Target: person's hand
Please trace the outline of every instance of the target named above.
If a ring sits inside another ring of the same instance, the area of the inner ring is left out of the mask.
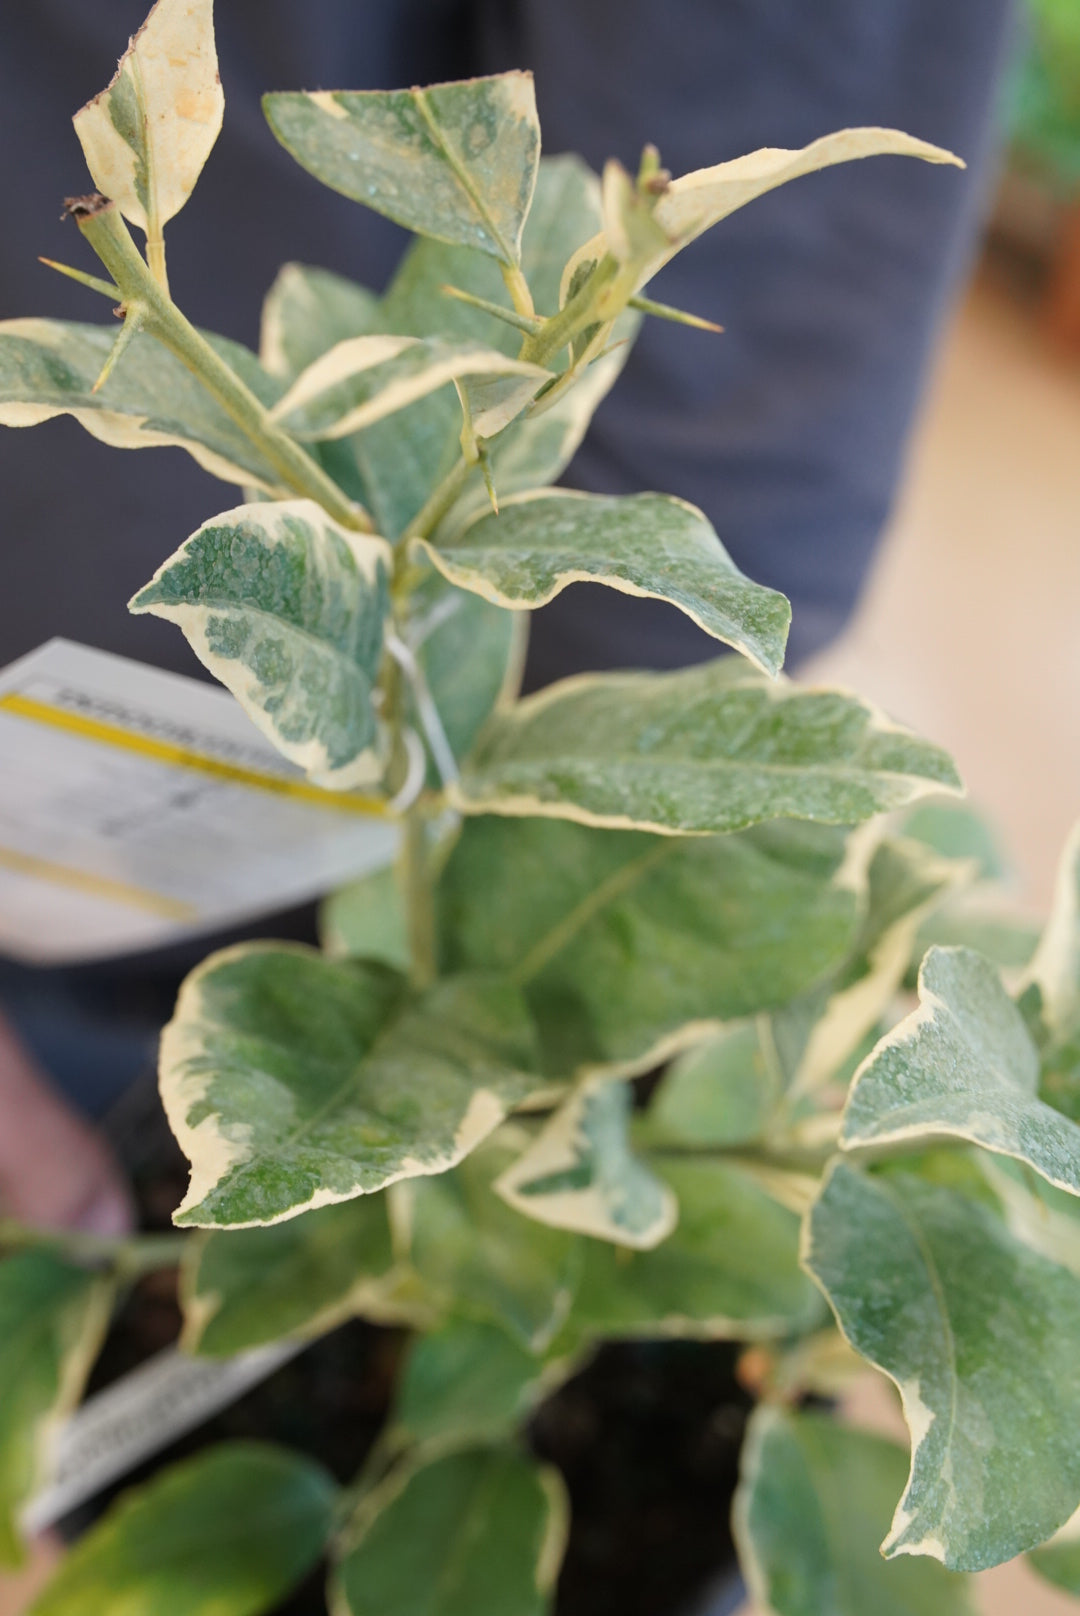
[[[130,1196],[106,1143],[90,1125],[79,1117],[56,1091],[0,1015],[0,1215],[34,1225],[79,1229],[104,1236],[119,1236],[131,1229],[133,1214]]]

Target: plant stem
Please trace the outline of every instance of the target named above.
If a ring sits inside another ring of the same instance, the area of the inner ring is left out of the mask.
[[[397,542],[399,547],[404,547],[412,538],[429,536],[453,503],[473,468],[463,454],[451,470],[436,487],[421,509],[404,530]]]
[[[117,208],[103,199],[82,202],[72,210],[80,229],[117,283],[130,317],[138,311],[145,329],[163,343],[200,381],[278,473],[287,489],[317,502],[334,519],[349,529],[371,532],[374,526],[367,512],[350,500],[297,441],[272,420],[260,401],[163,292],[143,260]]]
[[[427,835],[426,816],[419,802],[409,809],[404,820],[401,860],[402,879],[404,890],[411,965],[410,976],[413,986],[422,992],[433,983],[437,974],[434,896]]]
[[[112,1265],[120,1278],[133,1279],[144,1273],[172,1266],[178,1261],[188,1236],[168,1234],[111,1238],[89,1234],[84,1231],[35,1227],[4,1219],[0,1224],[0,1250],[56,1250],[76,1261]]]

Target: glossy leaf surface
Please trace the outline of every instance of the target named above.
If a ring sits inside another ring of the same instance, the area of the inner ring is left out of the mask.
[[[474,1148],[537,1081],[527,1074],[535,1059],[533,1027],[519,992],[496,977],[450,978],[417,999],[409,997],[402,977],[383,966],[331,961],[300,945],[250,944],[213,954],[186,981],[162,1041],[160,1089],[173,1131],[192,1165],[191,1185],[174,1219],[181,1224],[224,1228],[276,1223],[304,1211],[378,1190],[402,1177],[443,1172]]]
[[[912,1471],[883,1547],[885,1554],[929,1555],[953,1569],[981,1570],[1044,1542],[1080,1504],[1080,1461],[1073,1435],[1080,1412],[1080,1278],[1032,1251],[1009,1233],[992,1210],[961,1188],[898,1171],[867,1176],[842,1161],[835,1166],[808,1218],[803,1259],[830,1302],[850,1344],[897,1382],[912,1440]]]
[[[573,581],[595,581],[631,594],[663,599],[677,606],[708,633],[745,653],[767,673],[778,673],[783,657],[791,610],[784,597],[749,580],[734,566],[704,514],[686,502],[655,494],[615,497],[551,490],[502,500],[498,515],[485,514],[448,540],[424,549],[449,580],[504,607],[535,608],[545,604]]]
[[[298,162],[323,183],[423,235],[485,252],[511,266],[520,262],[522,230],[534,191],[541,144],[531,73],[513,72],[403,91],[322,92],[270,94],[263,103],[272,131]]]
[[[925,1616],[974,1616],[975,1607],[969,1581],[926,1559],[884,1561],[878,1548],[907,1472],[906,1454],[896,1443],[847,1427],[824,1415],[763,1406],[752,1417],[742,1454],[741,1477],[734,1504],[733,1521],[741,1568],[756,1604],[778,1616]]]
[[[850,946],[857,918],[855,893],[842,881],[843,836],[815,826],[775,826],[733,837],[680,839],[625,832],[607,833],[575,824],[492,818],[467,821],[444,872],[439,895],[444,966],[448,969],[503,969],[521,983],[540,1031],[545,1070],[562,1076],[579,1066],[615,1064],[639,1071],[701,1037],[711,1023],[744,1016],[785,1001],[837,967]]]
[[[953,766],[944,751],[887,721],[869,705],[850,695],[774,682],[733,659],[720,659],[682,672],[581,675],[560,682],[492,718],[465,768],[455,800],[463,812],[553,816],[605,827],[635,827],[669,834],[735,830],[763,820],[786,817],[849,825],[935,790],[960,785]]]
[[[215,1447],[158,1475],[145,1488],[123,1495],[102,1520],[75,1544],[33,1609],[33,1616],[157,1616],[258,1616],[271,1611],[319,1560],[330,1533],[337,1488],[326,1470],[300,1454],[263,1444],[237,1443]]]
[[[374,689],[382,657],[392,563],[391,548],[380,538],[347,532],[309,500],[243,505],[207,521],[160,569],[129,605],[133,613],[149,612],[178,624],[202,663],[233,692],[251,718],[280,751],[318,783],[340,790],[371,782],[381,771]]]

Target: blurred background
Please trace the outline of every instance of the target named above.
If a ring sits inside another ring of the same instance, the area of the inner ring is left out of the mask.
[[[1080,0],[1030,0],[1027,38],[1006,87],[1003,114],[1010,128],[1007,153],[972,282],[944,337],[912,447],[901,498],[856,616],[842,638],[804,670],[814,680],[847,683],[952,750],[973,798],[996,822],[1013,866],[1016,901],[1038,913],[1046,910],[1060,845],[1080,809]]]

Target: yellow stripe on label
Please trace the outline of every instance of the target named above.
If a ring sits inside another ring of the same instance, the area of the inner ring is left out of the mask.
[[[195,920],[199,913],[196,906],[133,885],[97,875],[52,861],[34,857],[0,845],[0,868],[82,892],[87,895],[138,909],[172,921],[185,922]]]
[[[287,797],[323,808],[369,817],[387,818],[387,808],[383,801],[352,793],[331,792],[302,781],[279,777],[225,762],[169,742],[154,739],[116,725],[90,718],[12,691],[0,697],[1,711],[174,766],[188,769],[225,781]]]

